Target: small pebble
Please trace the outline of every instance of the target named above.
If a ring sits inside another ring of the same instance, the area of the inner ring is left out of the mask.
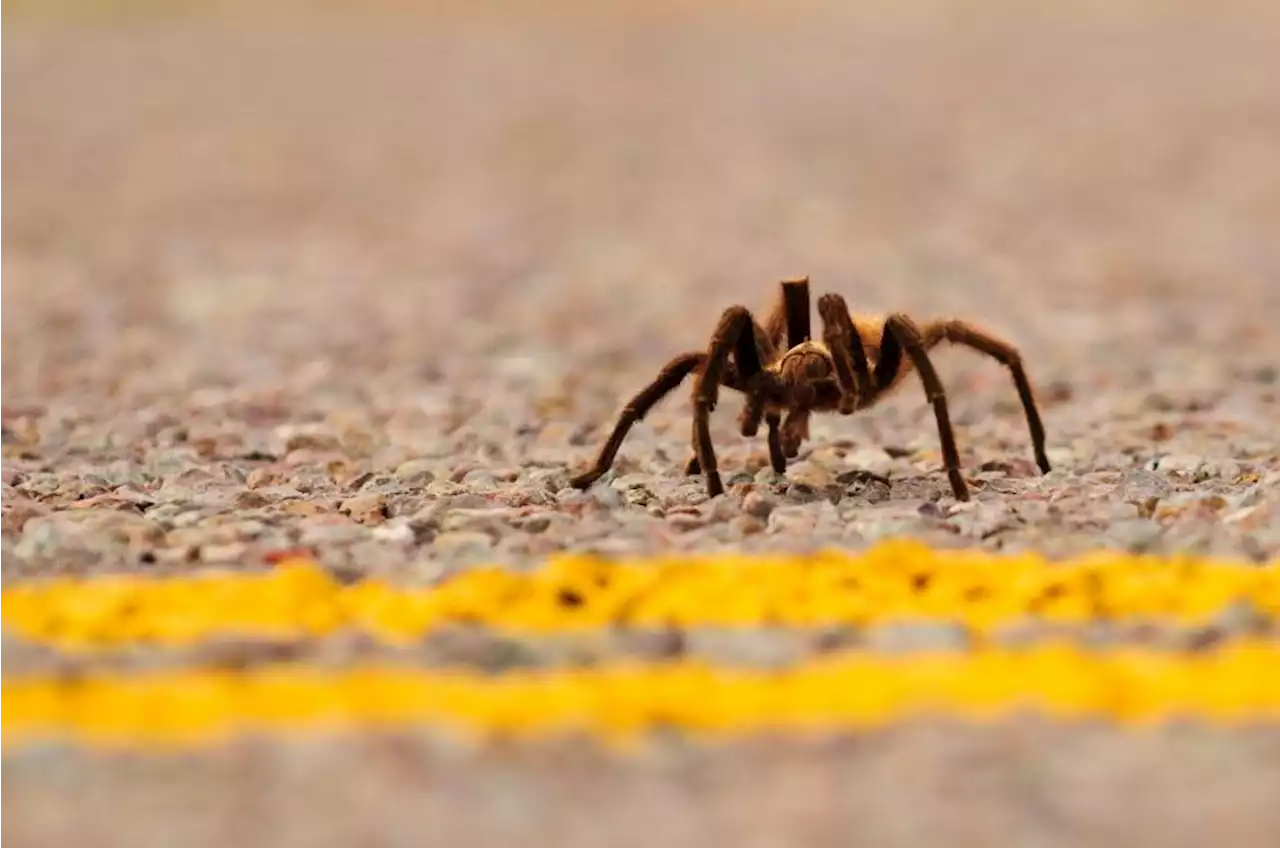
[[[759,517],[751,515],[740,515],[730,522],[731,526],[735,531],[744,536],[749,536],[765,532],[767,528],[766,521]]]
[[[679,511],[677,512],[669,513],[666,517],[667,522],[676,529],[682,531],[692,530],[703,526],[707,523],[706,519],[701,515],[695,512],[689,512]]]
[[[552,514],[535,514],[517,519],[513,524],[528,533],[537,534],[545,532],[550,526],[552,522]]]
[[[771,467],[766,467],[757,472],[754,477],[754,481],[758,484],[765,486],[771,486],[784,485],[787,481],[787,477],[774,471]]]
[[[299,544],[306,546],[322,546],[347,544],[364,538],[368,532],[363,526],[349,521],[333,522],[326,515],[325,520],[307,519],[301,526]]]
[[[797,506],[787,506],[773,509],[767,519],[767,532],[771,534],[797,538],[811,536],[817,524],[817,517],[813,510]]]
[[[768,494],[758,491],[754,491],[747,494],[743,500],[742,509],[746,514],[763,519],[768,517],[776,505],[775,500]]]
[[[248,545],[241,543],[213,545],[204,545],[199,547],[199,559],[206,563],[227,563],[240,561],[244,558],[248,550]]]
[[[416,532],[410,520],[406,519],[398,519],[374,528],[372,534],[374,539],[383,542],[389,542],[401,544],[410,544],[416,541]]]
[[[856,470],[863,470],[882,475],[888,474],[894,464],[894,459],[882,448],[859,448],[846,455],[844,459],[845,464]]]
[[[387,503],[385,497],[380,494],[362,494],[347,499],[342,502],[339,509],[343,513],[348,515],[361,524],[373,525],[380,524],[388,517]]]
[[[1167,473],[1172,473],[1184,476],[1192,476],[1202,467],[1203,461],[1200,457],[1184,454],[1171,454],[1160,457],[1155,463],[1155,469]]]
[[[255,468],[246,476],[246,486],[250,489],[258,489],[268,485],[276,479],[276,475],[272,472],[264,468]]]
[[[482,469],[474,469],[466,473],[461,482],[465,485],[483,491],[488,491],[497,488],[501,482],[495,474],[489,471]]]
[[[429,483],[435,479],[435,462],[430,460],[419,459],[415,460],[407,460],[396,466],[396,479],[403,484],[420,487]]]
[[[436,553],[458,559],[472,559],[478,557],[488,556],[493,546],[493,539],[489,534],[478,532],[457,531],[440,533],[436,536],[431,544]]]
[[[595,485],[587,493],[590,500],[598,506],[607,509],[616,509],[625,505],[626,501],[621,492],[611,486],[605,485]]]

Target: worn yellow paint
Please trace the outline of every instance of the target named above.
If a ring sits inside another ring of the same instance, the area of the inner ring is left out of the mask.
[[[147,644],[183,647],[221,636],[237,635],[289,639],[322,636],[350,628],[389,642],[412,640],[443,625],[464,623],[523,633],[561,632],[612,627],[720,627],[870,625],[919,619],[953,621],[983,632],[1027,617],[1080,624],[1097,619],[1153,618],[1186,625],[1208,621],[1234,603],[1247,603],[1266,616],[1280,614],[1280,562],[1261,566],[1184,557],[1167,559],[1106,552],[1054,563],[1035,555],[933,550],[912,542],[891,542],[862,553],[829,552],[804,556],[703,555],[612,561],[586,556],[564,556],[526,574],[493,567],[471,569],[433,587],[406,587],[373,579],[343,586],[312,561],[291,560],[266,573],[208,573],[165,579],[125,576],[25,582],[4,590],[0,603],[4,628],[16,636],[69,651],[93,651]]]
[[[329,670],[299,666],[269,666],[246,670],[187,670],[101,677],[11,679],[3,683],[3,744],[6,751],[38,742],[62,742],[98,748],[166,749],[215,744],[244,733],[284,734],[403,727],[424,727],[478,738],[527,738],[579,732],[613,742],[633,742],[657,725],[713,739],[754,733],[865,729],[920,715],[950,716],[972,721],[997,720],[1017,711],[1031,711],[1052,720],[1101,719],[1133,726],[1182,717],[1218,724],[1280,720],[1280,644],[1239,640],[1214,651],[1192,654],[1129,650],[1094,652],[1058,643],[1028,650],[922,654],[895,658],[859,653],[833,656],[774,671],[721,668],[694,661],[515,672],[490,677],[473,671],[381,666]]]

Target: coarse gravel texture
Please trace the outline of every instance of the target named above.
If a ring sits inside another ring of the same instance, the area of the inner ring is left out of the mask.
[[[562,548],[622,552],[863,544],[900,533],[943,544],[1074,552],[1099,545],[1268,557],[1280,552],[1278,432],[1280,162],[1280,96],[1266,27],[1241,23],[1034,22],[992,15],[967,23],[852,20],[828,8],[782,21],[765,13],[609,22],[463,20],[437,27],[319,21],[301,35],[277,22],[10,34],[4,273],[4,575],[252,561],[267,547],[313,546],[332,565],[425,578],[469,560],[529,563]],[[868,310],[971,317],[1018,343],[1039,388],[1055,472],[1036,474],[1015,392],[1001,366],[964,351],[938,355],[976,501],[957,505],[942,475],[931,413],[915,383],[871,413],[815,418],[810,441],[783,481],[767,472],[763,440],[740,437],[728,398],[713,425],[731,495],[709,504],[702,481],[680,473],[689,452],[689,392],[681,390],[631,433],[611,478],[584,494],[565,487],[566,474],[589,461],[622,404],[673,353],[702,346],[728,303],[766,306],[778,279],[797,272]],[[887,474],[893,486],[840,480],[855,468]]]
[[[1280,13],[1261,5],[1128,2],[1031,11],[1014,4],[804,2],[781,9],[753,3],[711,11],[673,3],[603,12],[573,1],[513,10],[260,11],[220,3],[205,15],[139,10],[86,25],[6,15],[3,255],[3,582],[55,574],[262,567],[273,550],[307,548],[341,575],[427,582],[478,561],[528,567],[563,549],[611,554],[860,547],[900,534],[935,544],[1068,555],[1100,547],[1263,560],[1280,557]],[[1262,844],[1275,829],[1276,741],[1243,731],[1194,731],[1185,743],[1106,730],[893,731],[832,750],[760,746],[677,757],[675,783],[588,758],[570,769],[553,751],[439,764],[414,746],[309,755],[282,743],[160,765],[43,752],[5,758],[6,832],[23,845],[161,843],[177,809],[197,809],[181,844],[237,844],[399,844],[433,811],[451,821],[439,844],[498,844],[564,821],[563,844],[596,844],[603,827],[635,840],[657,816],[669,822],[672,844],[696,844],[712,828],[734,844],[836,844],[869,819],[867,844],[990,843],[993,832],[1020,844],[1204,844]],[[632,430],[612,474],[585,493],[565,481],[592,459],[622,405],[674,353],[703,347],[724,306],[766,307],[777,280],[799,273],[865,311],[968,317],[1018,344],[1037,388],[1055,470],[1038,474],[1013,383],[999,364],[960,349],[937,354],[974,500],[957,504],[942,472],[931,411],[915,380],[874,411],[821,418],[784,480],[769,472],[764,441],[736,433],[737,398],[726,392],[712,425],[728,495],[708,501],[703,480],[680,473],[691,447],[687,384]],[[5,663],[36,670],[59,662],[6,640]],[[597,818],[573,819],[570,806],[613,789]],[[949,775],[987,774],[959,794]],[[860,813],[805,814],[841,802]],[[1179,813],[1193,797],[1205,815]]]

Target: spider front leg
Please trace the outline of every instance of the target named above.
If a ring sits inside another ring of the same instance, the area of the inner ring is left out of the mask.
[[[779,413],[771,412],[764,415],[768,430],[767,438],[771,469],[778,474],[784,474],[787,467],[787,455],[783,447],[781,432],[781,417]],[[701,466],[695,453],[688,461],[683,472],[687,475],[696,475],[701,474]],[[743,435],[752,435],[750,432]]]
[[[781,415],[773,412],[766,414],[766,421],[768,428],[767,440],[772,470],[780,475],[785,473],[787,466],[787,456],[783,448],[780,429]]]
[[[969,498],[967,485],[959,470],[959,460],[943,387],[926,353],[921,335],[915,324],[905,315],[899,313],[889,316],[886,322],[875,378],[879,386],[890,386],[900,365],[902,351],[910,358],[920,376],[927,398],[933,407],[939,432],[944,463],[955,497],[966,502]]]
[[[723,313],[710,342],[704,368],[696,375],[693,390],[694,417],[693,422],[693,440],[695,455],[689,466],[696,462],[698,467],[706,476],[709,496],[716,497],[724,492],[711,439],[709,420],[718,400],[718,389],[724,377],[728,357],[732,351],[736,361],[737,376],[748,393],[748,412],[753,409],[762,411],[757,395],[762,389],[762,369],[755,322],[748,310],[740,306],[732,306]],[[751,422],[744,419],[744,431]]]
[[[691,352],[676,357],[666,364],[652,383],[643,389],[626,404],[610,436],[590,469],[570,480],[570,486],[585,490],[609,470],[625,437],[634,423],[642,419],[653,406],[674,389],[691,373],[705,361],[706,355],[700,352]]]

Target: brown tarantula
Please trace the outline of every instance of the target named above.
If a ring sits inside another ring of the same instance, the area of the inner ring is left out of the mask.
[[[875,405],[914,371],[918,372],[936,417],[945,467],[957,500],[968,500],[968,488],[962,476],[944,391],[926,352],[943,341],[965,345],[993,357],[1009,368],[1026,414],[1037,463],[1042,472],[1050,471],[1043,428],[1018,350],[1010,344],[962,320],[948,319],[929,322],[922,329],[901,312],[884,317],[852,315],[841,295],[828,294],[819,299],[818,308],[823,324],[823,341],[811,340],[809,282],[807,277],[782,282],[780,298],[762,327],[743,306],[731,306],[722,314],[706,352],[689,352],[675,357],[663,367],[655,380],[626,404],[615,427],[591,469],[571,480],[573,487],[586,489],[609,469],[629,429],[689,374],[694,374],[693,456],[686,465],[686,474],[705,473],[711,497],[724,493],[710,436],[709,415],[716,408],[720,385],[745,393],[747,400],[740,419],[742,435],[755,436],[762,418],[767,425],[771,465],[778,474],[785,471],[787,458],[797,456],[801,442],[809,437],[808,423],[811,412],[837,411],[846,415]]]

